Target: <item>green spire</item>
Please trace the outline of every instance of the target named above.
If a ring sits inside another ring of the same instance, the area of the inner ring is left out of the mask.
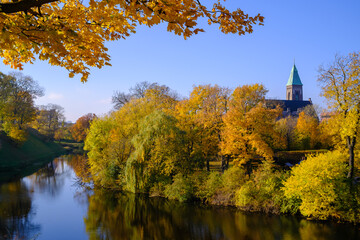
[[[289,86],[294,85],[298,85],[302,86],[303,85],[301,81],[296,67],[295,64],[294,65],[291,71],[290,76],[286,85]]]

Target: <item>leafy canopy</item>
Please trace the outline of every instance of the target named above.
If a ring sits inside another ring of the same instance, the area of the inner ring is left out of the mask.
[[[200,18],[208,18],[208,24],[216,23],[223,33],[235,33],[242,35],[253,32],[253,25],[258,24],[262,25],[263,17],[259,14],[252,18],[240,9],[231,12],[218,0],[210,7],[203,6],[199,0],[136,0],[92,0],[88,1],[72,0],[22,0],[18,1],[0,0],[0,55],[5,63],[16,69],[21,69],[24,63],[33,63],[36,57],[41,60],[47,61],[52,65],[64,67],[70,72],[68,76],[72,77],[76,74],[82,74],[81,81],[85,82],[88,78],[90,66],[99,68],[109,64],[110,59],[105,46],[105,41],[111,41],[125,38],[136,32],[136,27],[143,24],[149,27],[165,22],[167,23],[167,30],[185,38],[204,30],[196,26]]]
[[[80,142],[80,141],[84,141],[87,135],[88,131],[89,130],[91,121],[95,119],[96,117],[96,115],[92,113],[89,113],[79,118],[76,122],[70,129],[70,131],[74,140]]]
[[[358,199],[358,195],[354,197],[349,190],[348,183],[346,176],[348,169],[346,162],[346,155],[338,151],[330,151],[326,153],[313,156],[308,156],[306,160],[292,169],[291,175],[286,181],[283,188],[285,197],[294,205],[290,207],[294,209],[298,208],[303,215],[309,217],[313,217],[319,219],[327,219],[331,217],[339,219],[345,219],[353,222],[357,217],[356,207]]]
[[[349,168],[348,178],[353,178],[354,172],[354,164],[355,154],[354,150],[357,142],[357,136],[360,132],[360,52],[354,52],[344,56],[335,56],[335,59],[333,63],[326,67],[322,66],[319,69],[318,81],[322,84],[322,94],[328,101],[329,107],[337,113],[336,117],[342,124],[338,125],[341,138],[345,141],[349,152],[349,162],[350,170]]]

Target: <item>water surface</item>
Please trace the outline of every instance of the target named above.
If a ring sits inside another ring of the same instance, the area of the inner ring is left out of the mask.
[[[83,157],[78,155],[67,155],[56,159],[31,175],[23,178],[17,179],[13,177],[0,185],[0,239],[42,239],[46,240],[67,239],[228,239],[267,239],[271,240],[282,239],[360,239],[359,228],[348,224],[340,224],[325,222],[314,222],[287,216],[266,216],[259,214],[247,214],[232,208],[224,208],[204,206],[197,204],[186,204],[159,198],[149,198],[145,196],[100,190],[92,190],[88,184],[83,184],[81,180],[86,176],[85,166]]]

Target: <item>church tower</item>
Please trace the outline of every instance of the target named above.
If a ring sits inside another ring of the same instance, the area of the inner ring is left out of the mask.
[[[303,101],[303,91],[302,87],[303,85],[301,81],[296,67],[295,64],[294,65],[291,71],[290,76],[286,85],[286,100],[290,100]]]

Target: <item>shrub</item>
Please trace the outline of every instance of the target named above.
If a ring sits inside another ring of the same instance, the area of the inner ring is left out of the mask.
[[[243,168],[237,166],[233,166],[224,172],[221,176],[220,183],[222,184],[217,186],[217,190],[216,191],[212,190],[213,194],[213,196],[208,198],[208,202],[213,203],[211,204],[226,205],[235,205],[234,196],[235,198],[235,192],[245,183],[247,178],[245,172]],[[209,185],[209,179],[206,184]],[[213,181],[215,180],[214,178]]]
[[[266,162],[261,165],[259,169],[253,173],[252,177],[236,192],[235,197],[235,201],[236,205],[242,209],[252,211],[261,211],[269,213],[279,213],[281,209],[281,202],[283,197],[283,193],[281,189],[282,185],[282,181],[286,175],[280,172],[274,172],[270,162]]]
[[[222,178],[219,172],[212,172],[207,176],[206,180],[203,185],[204,187],[203,186],[202,198],[206,200],[206,202],[213,202],[213,201],[216,196],[217,192],[221,189],[223,185]]]
[[[222,176],[223,184],[224,185],[223,190],[228,193],[234,196],[236,190],[240,188],[246,181],[248,178],[246,175],[245,171],[243,168],[236,166],[234,166],[226,170]]]
[[[356,221],[356,210],[358,206],[359,195],[356,193],[357,188],[350,191],[351,182],[350,184],[346,177],[348,169],[346,162],[346,155],[338,151],[334,151],[326,153],[310,156],[299,165],[293,168],[291,175],[284,184],[284,193],[287,200],[287,204],[286,208],[299,208],[301,213],[305,216],[317,219],[322,219],[335,218],[350,221]]]
[[[174,178],[173,183],[165,187],[165,196],[170,199],[174,199],[178,200],[182,202],[191,200],[194,196],[193,186],[192,182],[188,177],[184,176],[181,174],[176,174]]]

